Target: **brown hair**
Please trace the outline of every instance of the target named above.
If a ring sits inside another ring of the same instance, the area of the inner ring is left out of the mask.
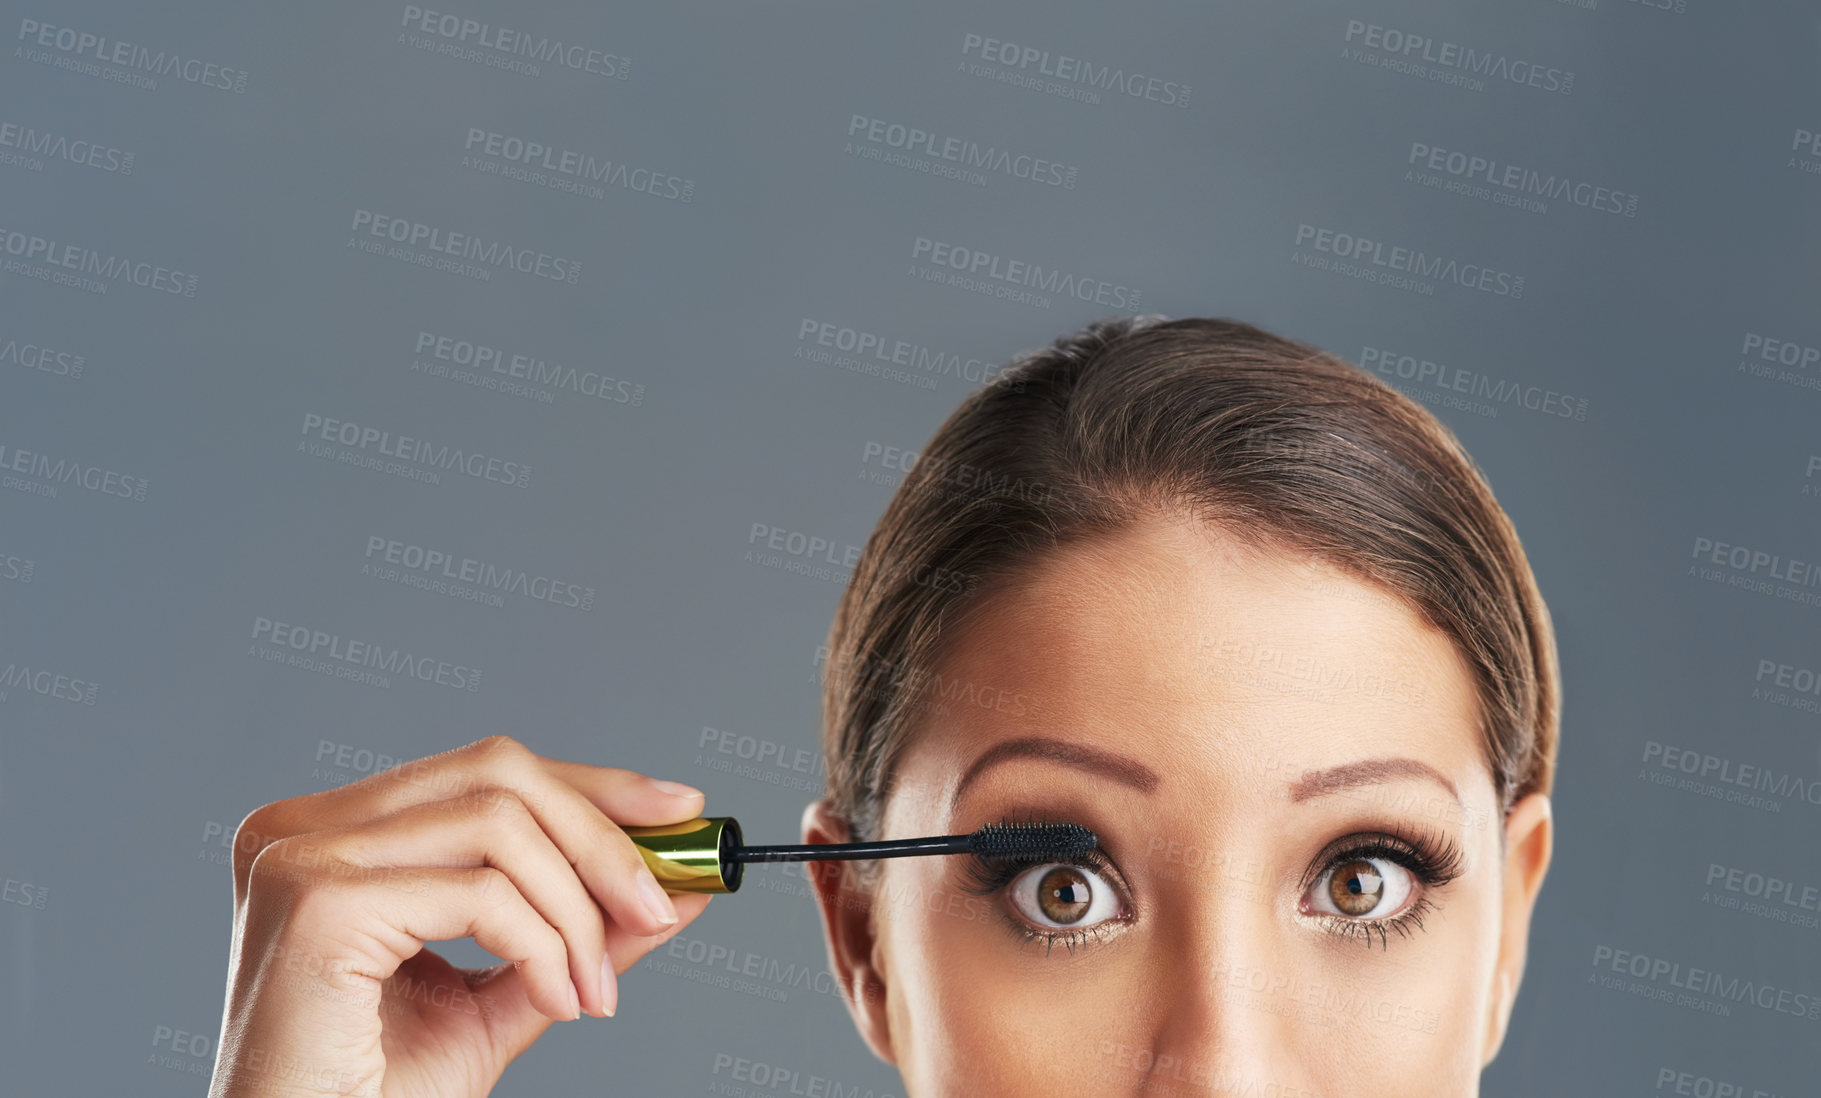
[[[1505,811],[1522,795],[1552,787],[1559,718],[1559,671],[1551,620],[1515,531],[1483,475],[1451,431],[1417,403],[1357,366],[1319,349],[1234,320],[1196,317],[1170,321],[1155,315],[1106,318],[1014,358],[994,381],[971,394],[936,430],[873,530],[839,604],[827,640],[823,703],[830,800],[857,839],[873,838],[894,770],[943,646],[972,602],[1046,551],[1076,539],[1109,533],[1149,513],[1183,511],[1217,524],[1255,548],[1301,551],[1389,592],[1455,640],[1475,676],[1484,751]]]

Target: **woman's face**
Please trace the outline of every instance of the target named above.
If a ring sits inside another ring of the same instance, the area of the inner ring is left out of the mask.
[[[1478,738],[1471,673],[1448,638],[1379,591],[1302,556],[1250,554],[1208,524],[1160,519],[1054,553],[1012,588],[998,589],[945,655],[884,811],[881,838],[963,833],[1002,819],[1079,822],[1098,834],[1100,859],[1004,872],[965,855],[885,859],[865,903],[854,903],[854,879],[822,886],[825,927],[863,1035],[902,1075],[911,1096],[1094,1094],[1350,1096],[1476,1095],[1480,1070],[1497,1050],[1521,972],[1529,912],[1549,859],[1548,800],[1528,797],[1503,817]],[[817,805],[805,819],[813,842],[844,837]]]

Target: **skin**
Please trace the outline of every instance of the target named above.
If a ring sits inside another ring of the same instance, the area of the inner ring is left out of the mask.
[[[547,759],[501,734],[340,787],[267,804],[250,813],[237,830],[234,851],[234,920],[227,998],[210,1098],[359,1094],[440,1098],[487,1094],[509,1062],[557,1021],[615,1013],[618,976],[701,914],[709,895],[664,895],[620,825],[672,824],[702,814],[702,792],[626,770]],[[505,963],[479,969],[458,969],[424,943],[469,937]]]
[[[1523,971],[1529,920],[1551,856],[1552,828],[1548,797],[1532,793],[1501,813],[1478,733],[1471,673],[1450,639],[1386,593],[1298,553],[1252,553],[1206,522],[1159,515],[1108,537],[1059,549],[995,592],[948,642],[939,681],[981,689],[926,710],[897,766],[881,837],[963,833],[1005,818],[1077,822],[1094,830],[1116,872],[1087,877],[1090,920],[1119,912],[1084,942],[1025,940],[1006,924],[1032,925],[1007,888],[988,896],[968,891],[967,855],[882,859],[871,882],[838,863],[817,863],[815,878],[831,959],[862,1037],[879,1057],[899,1068],[908,1096],[1099,1094],[1470,1097],[1502,1041]],[[1313,914],[1328,888],[1303,882],[1330,863],[1335,840],[1386,830],[1452,844],[1460,853],[1459,875],[1434,889],[1380,857],[1381,906],[1361,916]],[[1155,781],[1144,789],[1080,762],[1084,749],[1117,755],[1146,769]],[[1009,755],[979,771],[954,801],[962,775],[988,752],[1036,737],[1064,745],[1041,756]],[[846,827],[824,800],[805,811],[805,842],[845,841]],[[1348,935],[1334,932],[1408,909],[1423,898],[1422,926]],[[1440,778],[1415,769],[1333,770],[1388,757],[1426,763]]]

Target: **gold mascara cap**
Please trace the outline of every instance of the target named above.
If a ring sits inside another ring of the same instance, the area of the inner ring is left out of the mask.
[[[745,864],[732,856],[742,845],[742,834],[737,821],[731,817],[699,817],[676,824],[647,826],[628,826],[621,828],[632,840],[658,882],[667,892],[690,893],[731,893],[739,889]]]

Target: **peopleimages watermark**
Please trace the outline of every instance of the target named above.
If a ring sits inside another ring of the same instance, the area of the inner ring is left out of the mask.
[[[1727,909],[1739,910],[1773,920],[1815,929],[1821,928],[1821,886],[1801,882],[1719,863],[1709,863],[1704,882],[1703,902]]]
[[[685,204],[693,202],[695,186],[694,180],[646,167],[630,167],[627,163],[477,127],[468,127],[464,144],[463,166],[544,187],[597,199],[604,198],[610,188],[641,193]]]
[[[1816,371],[1817,364],[1821,364],[1821,347],[1759,332],[1746,331],[1743,336],[1735,372],[1779,382],[1814,391],[1821,391],[1821,371]]]
[[[1294,1083],[1248,1075],[1230,1063],[1219,1064],[1184,1058],[1180,1055],[1103,1039],[1095,1046],[1094,1057],[1099,1069],[1085,1074],[1098,1082],[1110,1083],[1122,1094],[1129,1088],[1168,1098],[1179,1092],[1205,1098],[1221,1095],[1236,1095],[1245,1098],[1325,1098],[1322,1093]]]
[[[1821,606],[1821,565],[1746,546],[1719,541],[1705,536],[1695,536],[1691,556],[1696,562],[1688,566],[1686,575],[1811,607]]]
[[[1014,692],[1001,685],[942,673],[934,668],[909,666],[907,661],[888,661],[853,655],[837,660],[827,645],[817,645],[806,681],[826,687],[831,679],[840,684],[838,688],[857,697],[892,700],[907,711],[947,716],[956,706],[965,705],[1022,717],[1041,709],[1041,698],[1022,692]]]
[[[1784,1098],[1780,1093],[1755,1087],[1748,1089],[1742,1084],[1665,1066],[1659,1068],[1656,1077],[1655,1092],[1695,1098]]]
[[[480,237],[362,208],[353,212],[349,245],[363,251],[488,280],[495,269],[507,269],[549,280],[578,284],[582,266],[580,261]],[[387,242],[400,247],[387,251]]]
[[[848,125],[846,151],[978,185],[986,185],[989,172],[1064,189],[1074,189],[1080,168],[1047,158],[1037,157],[963,138],[853,112]]]
[[[1402,288],[1421,288],[1423,279],[1445,282],[1515,300],[1523,296],[1525,279],[1522,275],[1417,249],[1385,242],[1356,234],[1304,222],[1297,225],[1293,242],[1298,249],[1309,248],[1320,258],[1333,257],[1331,262],[1309,263],[1299,251],[1293,254],[1292,261],[1386,283]]]
[[[170,50],[157,50],[86,31],[21,17],[14,57],[61,67],[150,90],[157,88],[156,76],[171,76],[190,84],[238,93],[246,91],[248,72]]]
[[[94,680],[75,676],[27,664],[9,662],[0,671],[0,702],[6,701],[12,692],[19,691],[46,698],[91,706],[95,704],[99,687]]]
[[[1821,131],[1798,127],[1794,131],[1790,146],[1791,151],[1801,155],[1788,157],[1787,166],[1811,174],[1821,174]]]
[[[196,297],[198,276],[165,265],[80,245],[64,243],[21,231],[0,228],[0,269],[94,293],[107,293],[113,285],[125,284],[183,297]]]
[[[106,467],[23,449],[0,442],[0,487],[55,499],[62,487],[73,486],[102,495],[141,502],[146,499],[148,481],[145,477],[131,475]]]
[[[36,565],[35,560],[18,556],[0,549],[0,581],[28,584],[34,582]]]
[[[390,646],[258,615],[253,622],[247,655],[302,668],[336,678],[350,679],[370,685],[390,687],[389,675],[400,675],[468,692],[477,691],[482,677],[479,669]]]
[[[862,553],[863,546],[849,543],[843,547],[833,539],[755,521],[750,530],[743,562],[790,572],[843,585],[849,582]],[[926,563],[913,566],[893,566],[874,574],[877,582],[894,582],[907,576],[915,585],[959,595],[972,594],[981,579],[977,575]]]
[[[194,1032],[160,1023],[155,1025],[152,1043],[153,1052],[148,1053],[145,1063],[166,1069],[205,1077],[211,1074],[213,1066],[214,1036],[206,1032]]]
[[[961,45],[961,72],[1097,105],[1102,91],[1179,108],[1189,107],[1193,88],[1190,84],[1111,65],[1099,64],[1084,58],[965,31]]]
[[[441,483],[437,470],[458,473],[473,478],[521,488],[528,487],[531,465],[458,448],[314,413],[303,414],[301,433],[304,437],[295,450],[311,456],[329,458],[434,483]],[[348,449],[337,451],[325,444],[334,444]]]
[[[1670,784],[1719,799],[1780,812],[1780,803],[1756,794],[1798,799],[1821,806],[1821,780],[1808,779],[1757,765],[1737,763],[1730,759],[1648,739],[1643,750],[1639,775],[1658,784]],[[1678,781],[1672,774],[1652,775],[1648,768],[1653,765],[1660,770],[1680,772],[1684,777]]]
[[[63,133],[37,129],[11,121],[0,121],[0,163],[22,166],[32,171],[42,171],[48,161],[61,161],[124,176],[133,174],[136,157],[134,152],[82,138],[72,138]]]
[[[46,910],[50,890],[49,886],[7,877],[0,881],[0,903],[19,906],[37,910]]]
[[[599,401],[636,406],[643,404],[646,385],[561,363],[526,352],[512,352],[481,342],[420,329],[414,338],[412,370],[545,404],[554,403],[557,393]]]
[[[1758,661],[1752,692],[1752,699],[1767,701],[1812,713],[1821,713],[1821,674],[1814,669],[1785,663],[1762,656]]]
[[[1054,485],[950,458],[929,457],[916,450],[869,440],[862,445],[862,469],[857,479],[892,488],[901,487],[914,469],[922,469],[911,490],[963,499],[1016,499],[1035,504],[1050,503],[1060,489]]]
[[[9,336],[0,346],[0,363],[9,363],[20,368],[75,380],[82,377],[88,360],[81,354],[27,340],[22,340]]]
[[[630,76],[630,60],[622,55],[562,39],[535,35],[505,27],[413,5],[405,5],[401,13],[399,43],[534,76],[539,75],[538,64],[555,64],[575,71],[623,81]]]
[[[1534,213],[1547,213],[1545,199],[1626,217],[1636,217],[1639,195],[1560,175],[1421,142],[1412,142],[1407,159],[1406,181],[1457,193]]]
[[[1363,673],[1353,666],[1336,664],[1313,655],[1254,640],[1249,637],[1216,636],[1203,632],[1197,638],[1197,650],[1214,662],[1201,666],[1212,676],[1308,699],[1329,701],[1344,695],[1374,699],[1411,708],[1421,708],[1426,694],[1421,682],[1370,668]]]
[[[793,357],[876,376],[934,391],[937,377],[952,376],[980,386],[992,380],[1002,368],[1000,364],[861,329],[813,317],[801,317],[797,333],[798,344]]]
[[[772,1094],[809,1098],[897,1098],[892,1092],[880,1092],[831,1077],[717,1051],[713,1058],[712,1075],[714,1079],[706,1090],[709,1095],[724,1095],[728,1098],[764,1098]]]
[[[1431,1034],[1439,1032],[1440,1013],[1424,1006],[1378,997],[1349,981],[1312,981],[1298,975],[1246,964],[1233,964],[1223,958],[1209,967],[1208,974],[1213,977],[1222,1000],[1232,1005],[1299,1018],[1316,1025],[1360,1024],[1370,1022]]]
[[[1587,398],[1566,394],[1544,387],[1494,379],[1487,374],[1380,347],[1364,346],[1361,352],[1360,365],[1382,375],[1468,395],[1485,402],[1491,418],[1496,418],[1500,409],[1514,407],[1579,422],[1585,420],[1589,404]],[[1464,401],[1468,406],[1463,410],[1476,411],[1471,402]]]
[[[1597,944],[1591,961],[1596,971],[1604,969],[1661,987],[1643,988],[1634,983],[1629,990],[1646,998],[1661,999],[1713,1013],[1730,1014],[1730,1004],[1743,1004],[1811,1020],[1821,1020],[1821,997],[1693,966],[1684,967],[1680,962]],[[1690,994],[1675,995],[1673,989]]]
[[[707,769],[804,792],[820,792],[824,785],[828,770],[825,757],[819,749],[790,745],[780,741],[703,725],[693,764]]]
[[[910,275],[1048,309],[1051,300],[1043,294],[1059,294],[1124,311],[1138,310],[1142,293],[1136,288],[1021,259],[917,235],[912,242]]]
[[[1346,24],[1342,58],[1420,78],[1479,91],[1485,87],[1485,78],[1565,95],[1572,93],[1575,73],[1520,58],[1351,18]]]
[[[1768,578],[1783,580],[1805,586],[1821,586],[1821,570],[1816,566],[1793,558],[1786,560],[1782,556],[1758,549],[1716,541],[1710,538],[1697,536],[1694,542],[1693,557],[1706,559],[1713,563],[1754,574],[1763,571]]]
[[[587,611],[593,608],[596,592],[594,587],[481,560],[376,534],[367,536],[361,575],[377,580],[397,583],[495,606],[504,606],[504,595],[516,595],[557,606]]]
[[[779,1002],[787,1002],[790,990],[807,991],[836,998],[844,998],[844,988],[826,964],[790,961],[702,939],[677,935],[664,944],[663,951],[647,962],[658,972],[703,984]]]

